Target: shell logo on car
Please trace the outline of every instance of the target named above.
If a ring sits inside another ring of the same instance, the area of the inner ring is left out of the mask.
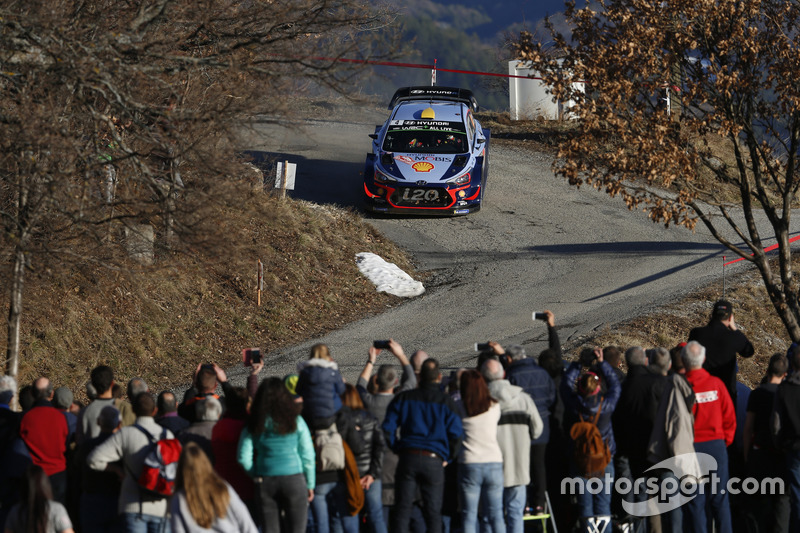
[[[435,168],[434,165],[428,162],[418,162],[412,165],[412,169],[418,172],[429,172]]]

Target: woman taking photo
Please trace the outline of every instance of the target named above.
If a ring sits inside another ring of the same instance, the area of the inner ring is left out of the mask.
[[[216,473],[207,455],[196,442],[188,442],[183,449],[178,464],[175,485],[175,492],[170,502],[171,533],[198,532],[210,531],[222,533],[233,532],[258,533],[246,507],[233,488]]]
[[[65,507],[61,504],[52,500],[52,491],[49,479],[42,468],[36,465],[31,465],[27,470],[23,482],[20,502],[12,507],[7,517],[4,532],[9,533],[75,533]]]
[[[240,438],[238,450],[238,462],[256,481],[256,505],[261,518],[262,531],[292,533],[303,533],[306,529],[308,514],[308,503],[313,500],[316,480],[314,447],[308,426],[299,414],[303,405],[296,403],[280,378],[272,377],[262,382],[256,394],[247,423]],[[285,520],[281,521],[281,511],[285,512]]]
[[[471,369],[464,372],[461,377],[460,392],[466,416],[462,421],[465,435],[458,473],[463,533],[478,533],[478,512],[482,498],[485,503],[485,511],[493,533],[506,533],[503,509],[503,463],[502,452],[497,441],[497,427],[501,414],[499,404],[490,397],[488,387],[484,378],[477,370]]]

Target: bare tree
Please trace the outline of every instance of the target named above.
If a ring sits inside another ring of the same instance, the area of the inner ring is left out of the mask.
[[[573,135],[561,145],[554,169],[576,186],[586,184],[624,198],[629,208],[643,207],[655,222],[693,227],[699,219],[723,245],[758,267],[771,301],[793,341],[800,341],[800,310],[797,281],[791,259],[790,222],[798,187],[797,161],[800,132],[800,86],[795,82],[800,62],[797,30],[800,19],[800,3],[777,0],[742,0],[641,2],[637,0],[602,0],[582,10],[570,3],[565,14],[572,31],[570,40],[552,29],[551,50],[523,32],[514,46],[519,59],[532,62],[560,100],[576,102],[571,110],[581,120]],[[770,262],[764,250],[764,239],[775,236],[778,244],[777,267]],[[770,233],[756,223],[761,215],[769,222]]]
[[[114,268],[130,267],[120,249],[125,229],[129,235],[149,226],[155,229],[156,253],[212,244],[220,231],[212,218],[215,206],[236,200],[229,194],[245,171],[236,138],[245,119],[258,113],[285,113],[301,84],[347,93],[348,83],[364,69],[360,64],[338,60],[384,58],[393,45],[390,11],[355,0],[167,0],[56,0],[52,2],[23,2],[0,0],[0,214],[3,226],[0,254],[11,273],[6,373],[17,376],[25,275],[33,269],[76,261]]]

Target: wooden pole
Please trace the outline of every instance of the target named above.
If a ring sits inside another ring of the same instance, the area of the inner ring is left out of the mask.
[[[257,268],[257,304],[260,308],[261,302],[261,295],[263,288],[263,266],[262,262],[258,259]]]
[[[281,199],[285,199],[286,195],[287,185],[288,171],[288,167],[289,161],[284,161],[282,172],[281,185]]]

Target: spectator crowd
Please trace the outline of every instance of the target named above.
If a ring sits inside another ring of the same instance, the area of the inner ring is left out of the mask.
[[[346,383],[327,345],[317,343],[292,375],[260,377],[265,363],[252,360],[246,386],[235,387],[217,364],[198,364],[181,402],[172,390],[155,393],[137,376],[121,386],[110,366],[94,367],[85,389],[90,402],[81,406],[70,390],[42,376],[20,389],[11,376],[0,376],[0,524],[3,532],[142,532],[183,531],[327,533],[338,532],[518,533],[548,529],[566,532],[800,532],[800,370],[800,346],[772,356],[761,383],[754,391],[737,381],[737,358],[754,356],[754,348],[736,324],[730,302],[716,301],[708,325],[690,330],[686,342],[674,347],[584,347],[568,362],[563,355],[552,311],[538,314],[548,329],[548,349],[530,357],[521,345],[482,344],[474,368],[446,369],[421,349],[407,357],[397,340],[374,342],[356,384]],[[766,481],[780,481],[778,495],[759,490],[728,490],[729,482],[745,479],[763,489]],[[393,354],[397,363],[376,365],[383,350]]]

